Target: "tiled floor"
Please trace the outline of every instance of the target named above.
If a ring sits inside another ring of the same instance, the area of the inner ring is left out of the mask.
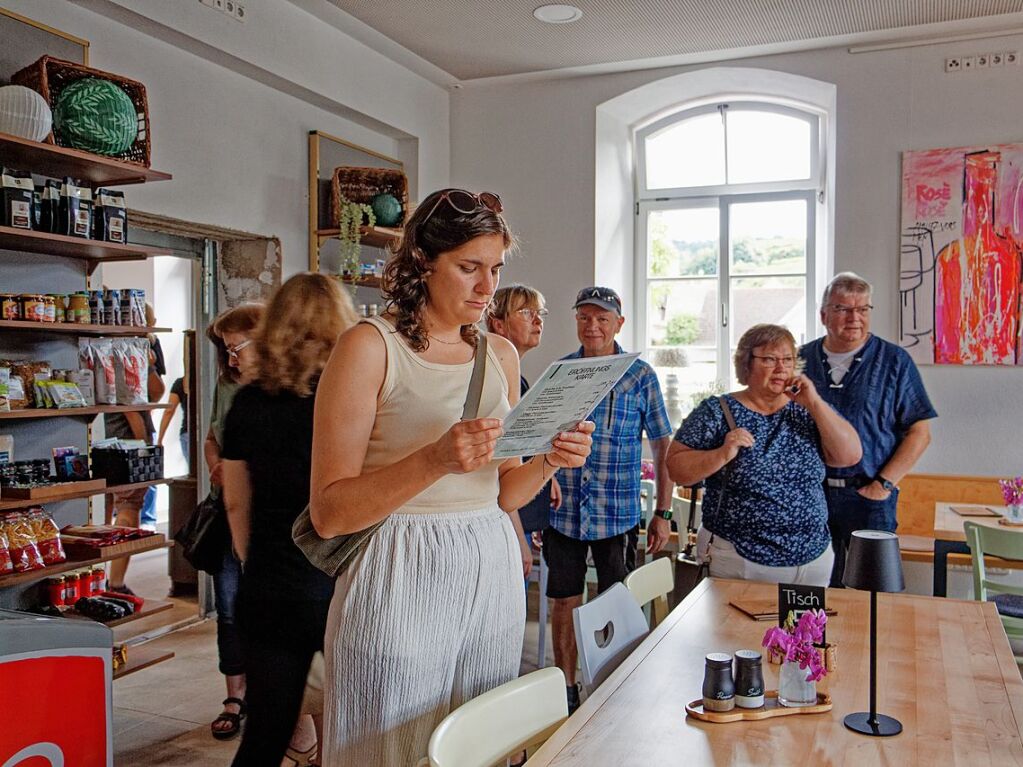
[[[217,671],[216,621],[207,620],[148,642],[149,646],[173,651],[176,657],[114,682],[114,763],[120,767],[159,765],[165,767],[220,767],[230,764],[238,741],[218,742],[210,736],[209,724],[221,709],[220,702],[225,695],[222,676]],[[147,595],[160,596],[160,583],[167,583],[165,558],[155,557],[142,561],[133,561],[127,582]],[[522,663],[522,672],[535,671],[537,654],[536,584],[532,588]],[[546,638],[548,665],[552,660],[549,629]]]

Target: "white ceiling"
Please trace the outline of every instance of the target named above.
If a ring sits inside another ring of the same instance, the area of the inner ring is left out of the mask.
[[[715,51],[759,53],[821,45],[938,35],[962,28],[991,33],[1010,26],[1017,32],[1023,24],[1023,0],[575,0],[584,13],[579,22],[555,25],[537,22],[531,11],[546,0],[326,0],[371,29],[458,81],[600,67],[627,68],[624,62],[687,60]]]

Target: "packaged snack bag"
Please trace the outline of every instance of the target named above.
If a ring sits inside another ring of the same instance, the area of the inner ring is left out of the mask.
[[[3,528],[7,538],[9,550],[15,572],[21,572],[43,568],[45,564],[39,551],[34,532],[31,524],[24,514],[16,512],[5,516],[3,523]]]
[[[148,374],[148,340],[144,338],[118,338],[113,341],[113,351],[116,387],[116,402],[120,405],[133,405],[146,404],[148,400],[147,384]]]
[[[39,506],[29,510],[26,515],[33,530],[39,552],[44,564],[49,565],[65,561],[66,557],[60,538],[59,530],[51,515]]]

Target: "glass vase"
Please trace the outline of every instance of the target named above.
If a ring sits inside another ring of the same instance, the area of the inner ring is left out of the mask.
[[[1008,504],[1008,519],[1013,522],[1023,522],[1023,504]]]
[[[779,672],[778,703],[783,706],[790,707],[802,707],[817,704],[816,681],[807,681],[809,669],[801,669],[797,661],[784,661]]]

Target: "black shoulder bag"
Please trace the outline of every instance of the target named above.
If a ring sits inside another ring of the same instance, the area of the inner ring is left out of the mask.
[[[318,534],[312,524],[308,504],[293,524],[292,535],[294,542],[312,564],[328,575],[334,577],[341,575],[367,545],[375,531],[383,524],[382,520],[362,530],[325,539]],[[477,418],[483,389],[487,352],[487,336],[480,331],[475,351],[473,367],[461,419],[467,420]]]
[[[173,536],[184,557],[194,568],[215,575],[222,569],[224,554],[228,550],[230,535],[226,514],[221,495],[210,494],[198,504],[186,522]]]

